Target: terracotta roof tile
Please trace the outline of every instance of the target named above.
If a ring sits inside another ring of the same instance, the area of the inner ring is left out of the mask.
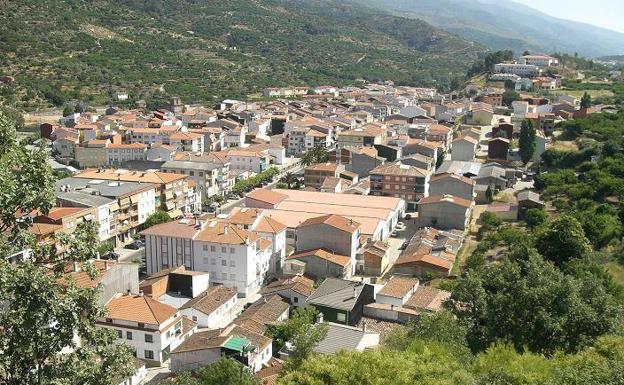
[[[108,311],[107,318],[118,320],[130,321],[151,324],[160,324],[164,322],[175,315],[177,311],[174,307],[159,302],[147,296],[141,295],[121,295],[110,300],[106,305]]]

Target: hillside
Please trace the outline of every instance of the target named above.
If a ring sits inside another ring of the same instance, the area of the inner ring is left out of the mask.
[[[408,17],[419,18],[450,32],[485,45],[493,49],[510,49],[518,53],[525,51],[579,53],[580,55],[592,57],[624,53],[624,34],[582,23],[556,18],[510,0],[357,0],[361,3]]]
[[[0,60],[1,75],[11,75],[17,80],[12,87],[0,87],[1,102],[25,109],[32,109],[51,104],[61,106],[70,100],[84,99],[92,104],[108,102],[110,93],[121,88],[127,90],[132,98],[154,101],[174,95],[181,96],[184,102],[211,102],[223,97],[242,97],[265,87],[304,84],[347,84],[362,79],[373,81],[392,80],[403,84],[446,87],[454,76],[462,74],[484,47],[435,28],[422,21],[403,18],[337,0],[257,0],[253,1],[137,0],[10,0],[0,9],[0,44],[4,47]]]

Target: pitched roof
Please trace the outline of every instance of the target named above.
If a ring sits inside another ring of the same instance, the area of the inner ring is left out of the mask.
[[[361,225],[351,219],[339,215],[329,214],[312,218],[311,218],[301,223],[298,228],[321,224],[325,224],[345,232],[354,233]]]
[[[350,257],[344,255],[336,254],[334,252],[324,249],[317,249],[307,250],[295,253],[288,257],[288,259],[304,259],[313,256],[335,264],[339,265],[343,267],[348,265],[351,261]]]
[[[285,230],[287,226],[270,217],[263,216],[257,224],[254,229],[254,231],[265,233],[275,234]]]
[[[334,278],[326,278],[323,282],[309,298],[307,302],[313,305],[318,305],[347,311],[351,311],[355,305],[366,284],[360,282],[356,282]]]
[[[447,300],[452,293],[428,286],[420,286],[408,300],[405,305],[405,307],[416,309],[424,309],[432,311],[437,311],[441,310],[443,302]]]
[[[430,184],[435,182],[438,181],[445,180],[450,178],[463,183],[471,185],[475,185],[477,183],[472,179],[468,178],[461,175],[450,173],[441,173],[435,175],[430,178]]]
[[[313,289],[314,281],[308,278],[301,275],[295,275],[297,276],[285,277],[280,279],[269,284],[261,289],[261,294],[265,295],[270,294],[279,294],[279,292],[287,290],[291,290],[299,294],[303,295],[307,297],[311,294]]]
[[[263,329],[259,332],[263,332],[267,325],[272,325],[277,323],[280,317],[289,309],[289,305],[283,298],[277,295],[263,297],[249,306],[244,312],[237,317],[234,323],[244,326],[249,325],[249,321],[256,324],[255,328]],[[255,329],[250,326],[250,330]]]
[[[402,298],[411,291],[419,284],[419,280],[415,278],[405,277],[395,275],[391,277],[389,281],[381,290],[378,294],[395,298]]]
[[[467,200],[456,196],[450,195],[434,195],[432,196],[424,197],[419,200],[418,203],[419,206],[425,204],[435,204],[444,202],[449,203],[467,208],[472,207],[472,201]]]
[[[150,297],[142,295],[121,295],[110,300],[106,305],[108,311],[107,318],[151,324],[161,324],[176,314],[177,310],[172,306],[158,302]]]
[[[341,350],[356,350],[367,335],[376,334],[380,334],[372,331],[364,331],[362,328],[333,323],[329,323],[327,323],[327,333],[324,339],[317,344],[314,348],[313,351],[320,354],[334,354]]]
[[[227,223],[212,221],[201,230],[201,232],[196,235],[195,239],[201,241],[224,244],[240,245],[255,241],[259,239],[259,236],[254,232],[240,229],[236,226]]]
[[[191,308],[199,311],[207,315],[211,314],[224,304],[233,298],[237,298],[237,291],[234,289],[219,285],[220,286],[214,286],[209,288],[183,305],[180,309],[187,309]]]
[[[273,190],[263,189],[265,188],[260,188],[252,191],[246,194],[246,197],[249,198],[269,203],[274,205],[280,203],[288,197],[285,195],[280,193]]]

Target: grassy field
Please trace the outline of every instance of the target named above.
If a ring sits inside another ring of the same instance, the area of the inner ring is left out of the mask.
[[[615,96],[613,92],[609,90],[558,90],[551,93],[557,96],[562,95],[568,95],[579,98],[583,96],[584,92],[588,92],[592,98],[605,97],[610,97]]]
[[[608,262],[606,265],[607,269],[612,275],[618,284],[623,285],[624,287],[624,266],[616,262]]]

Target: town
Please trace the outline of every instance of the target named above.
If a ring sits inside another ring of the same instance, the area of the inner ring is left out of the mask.
[[[261,100],[224,100],[214,106],[186,105],[177,98],[153,111],[140,102],[132,109],[109,106],[96,111],[68,113],[55,122],[40,123],[38,139],[27,146],[46,149],[49,164],[59,177],[54,186],[54,205],[46,212],[21,213],[37,243],[66,252],[62,239],[87,221],[96,225],[99,244],[96,259],[67,264],[60,279],[84,288],[98,287],[97,302],[107,309],[95,326],[115,332],[116,343],[130,346],[137,360],[135,372],[117,383],[128,385],[160,380],[215,363],[224,356],[240,362],[264,384],[274,384],[286,363],[298,356],[296,343],[277,338],[276,331],[294,317],[314,325],[327,325],[311,351],[330,356],[340,351],[361,351],[377,348],[394,329],[441,311],[451,296],[450,288],[491,223],[521,224],[554,207],[541,197],[533,179],[541,172],[543,155],[557,143],[561,125],[594,115],[616,115],[617,106],[592,103],[588,94],[572,95],[563,90],[558,58],[528,53],[517,60],[496,64],[481,84],[469,83],[463,93],[396,85],[391,81],[350,86],[284,87],[263,89]],[[25,247],[9,257],[16,265],[38,253]],[[487,260],[498,260],[506,250],[500,248],[488,251]],[[128,94],[121,90],[113,95],[118,102],[128,99]]]

